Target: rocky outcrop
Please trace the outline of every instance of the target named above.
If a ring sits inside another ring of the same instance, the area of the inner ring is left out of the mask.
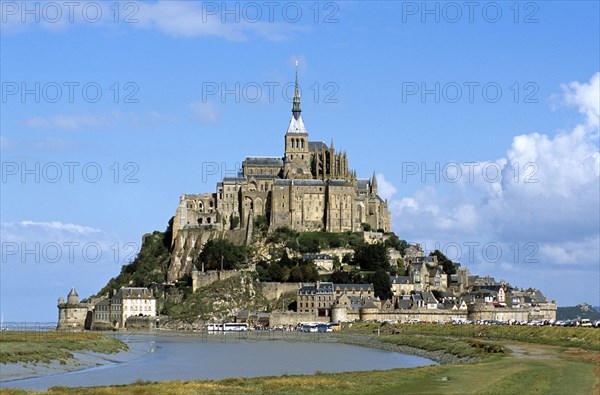
[[[177,234],[173,241],[171,259],[167,275],[167,281],[172,283],[191,272],[193,263],[193,258],[199,254],[205,243],[212,239],[218,238],[222,232],[215,228],[201,227],[188,227],[180,230]]]

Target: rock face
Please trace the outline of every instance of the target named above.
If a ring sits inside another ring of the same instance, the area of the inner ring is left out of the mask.
[[[233,276],[223,280],[216,281],[204,287],[189,295],[182,301],[178,303],[175,311],[169,312],[170,322],[164,326],[172,329],[183,328],[199,328],[208,322],[220,322],[233,320],[241,310],[260,312],[268,311],[270,306],[269,302],[262,294],[260,285],[253,277],[251,273],[245,272],[238,272]]]
[[[167,275],[167,281],[171,283],[184,276],[190,274],[193,264],[193,258],[199,254],[205,243],[220,236],[222,232],[216,229],[205,228],[188,228],[181,230],[173,240],[173,246],[170,263]]]

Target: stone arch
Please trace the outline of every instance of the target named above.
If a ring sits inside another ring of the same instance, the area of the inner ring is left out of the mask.
[[[255,216],[264,214],[264,203],[262,198],[258,197],[254,200],[253,205],[254,209],[253,211]]]

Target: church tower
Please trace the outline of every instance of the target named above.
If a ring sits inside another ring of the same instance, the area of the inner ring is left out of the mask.
[[[296,71],[295,88],[292,111],[292,117],[287,131],[285,135],[284,178],[291,178],[308,179],[312,178],[311,167],[311,157],[308,145],[308,134],[304,126],[301,115],[300,100],[300,96],[298,82],[298,63],[296,60]]]

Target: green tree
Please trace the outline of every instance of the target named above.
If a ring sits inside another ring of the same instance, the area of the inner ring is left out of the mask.
[[[381,301],[387,300],[392,298],[391,284],[391,280],[389,275],[384,269],[380,268],[371,276],[371,280],[373,284],[375,296],[379,297]]]
[[[382,243],[377,243],[375,244],[365,244],[356,248],[354,257],[354,261],[364,270],[377,270],[379,267],[385,270],[389,270],[389,255],[386,246]]]
[[[303,280],[303,274],[301,268],[298,266],[294,266],[290,271],[289,281],[292,282],[302,282]]]
[[[246,263],[247,257],[247,249],[243,246],[237,246],[227,240],[219,238],[210,240],[206,243],[198,257],[197,261],[204,264],[205,270],[216,270],[221,269],[221,262],[223,270],[231,270],[239,268]]]
[[[345,284],[352,283],[350,275],[348,272],[340,270],[335,270],[331,275],[331,281],[335,284]]]
[[[448,258],[440,251],[436,249],[435,251],[431,252],[430,252],[429,256],[437,256],[438,264],[442,266],[445,273],[449,275],[454,274],[456,273],[458,264],[453,262]]]
[[[300,248],[300,252],[305,253],[318,253],[321,247],[320,242],[320,237],[314,233],[306,232],[308,233],[303,233],[299,236],[298,241]]]
[[[293,261],[290,259],[288,255],[286,250],[284,250],[282,256],[282,257],[279,262],[280,266],[290,268],[294,265]]]
[[[239,224],[240,220],[239,217],[233,216],[230,219],[230,229],[232,230],[236,228]]]
[[[304,265],[300,266],[302,274],[302,281],[307,282],[315,282],[319,280],[319,274],[317,269],[315,265],[313,264],[306,264],[308,265]]]
[[[341,267],[341,263],[339,258],[338,255],[334,255],[333,258],[333,265],[334,269],[339,269]]]
[[[283,282],[283,270],[279,264],[277,263],[271,263],[268,270],[271,281],[278,282]]]
[[[254,227],[258,230],[263,234],[266,234],[268,230],[269,226],[267,217],[264,215],[258,215],[254,220]]]
[[[402,253],[403,253],[406,248],[408,247],[408,243],[404,240],[399,239],[394,233],[391,233],[389,237],[385,240],[385,243],[386,247],[393,248]]]

